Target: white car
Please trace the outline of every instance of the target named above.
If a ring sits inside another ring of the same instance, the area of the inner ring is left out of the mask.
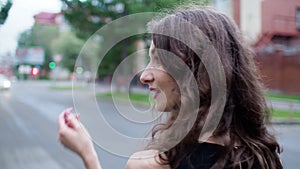
[[[11,87],[11,83],[9,79],[5,76],[0,74],[0,89],[9,89]]]

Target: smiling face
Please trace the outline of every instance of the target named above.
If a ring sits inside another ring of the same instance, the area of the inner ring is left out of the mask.
[[[149,52],[150,60],[150,61],[140,78],[140,81],[144,84],[148,84],[149,86],[149,90],[154,93],[153,94],[153,98],[156,102],[155,107],[158,111],[162,111],[169,112],[178,104],[179,97],[180,99],[179,89],[176,82],[170,75],[170,74],[165,71],[159,61],[159,59],[154,45],[152,41]]]

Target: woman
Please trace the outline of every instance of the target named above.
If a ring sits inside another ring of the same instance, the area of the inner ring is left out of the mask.
[[[269,113],[253,60],[253,55],[242,41],[240,33],[234,24],[226,16],[208,8],[182,9],[161,19],[150,22],[149,27],[153,40],[149,51],[150,62],[140,77],[141,82],[148,85],[153,94],[156,109],[168,113],[167,121],[154,127],[152,134],[152,141],[145,151],[136,153],[130,158],[127,164],[128,169],[142,168],[161,169],[165,168],[184,169],[194,168],[213,169],[225,168],[280,169],[282,165],[279,158],[280,147],[274,136],[269,133],[266,127],[269,117]],[[87,168],[101,168],[91,141],[85,134],[85,130],[75,116],[70,114],[71,110],[69,109],[59,115],[59,133],[60,141],[68,148],[79,154],[82,158]],[[141,158],[150,154],[154,155],[149,158]],[[224,74],[224,83],[221,83]],[[217,124],[208,126],[205,124]],[[214,89],[218,91],[213,94]]]

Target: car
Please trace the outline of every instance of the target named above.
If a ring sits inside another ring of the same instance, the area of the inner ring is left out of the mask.
[[[5,76],[1,74],[0,75],[0,89],[9,89],[11,86],[11,81]]]

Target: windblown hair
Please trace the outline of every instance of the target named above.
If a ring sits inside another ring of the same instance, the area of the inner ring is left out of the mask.
[[[167,158],[160,156],[158,157],[166,164],[170,164],[175,168],[179,165],[180,161],[190,156],[193,150],[193,146],[198,144],[198,139],[203,128],[205,120],[212,105],[211,84],[209,74],[203,62],[203,58],[215,52],[220,59],[224,70],[226,82],[226,100],[224,109],[219,124],[213,133],[213,137],[222,138],[225,145],[218,155],[218,161],[210,168],[215,169],[224,168],[229,159],[233,168],[240,168],[242,163],[242,168],[252,168],[255,163],[259,164],[262,169],[281,169],[282,165],[278,155],[281,151],[280,147],[274,136],[267,130],[266,126],[269,122],[269,113],[263,93],[263,89],[253,59],[254,55],[249,48],[244,42],[240,32],[234,23],[226,16],[210,8],[202,7],[183,9],[177,10],[174,14],[168,15],[158,20],[154,20],[148,24],[148,28],[152,34],[153,42],[156,48],[168,51],[178,56],[188,66],[197,82],[199,95],[201,101],[199,105],[196,121],[186,136],[176,146],[164,152]],[[183,26],[171,20],[176,17],[193,24],[203,33],[203,37],[191,39],[193,45],[200,50],[200,55],[183,42],[175,38],[158,33],[172,30],[177,34],[184,34],[189,31],[183,30]],[[169,129],[177,118],[178,114],[179,108],[174,108],[174,112],[169,113],[169,117],[167,121],[154,127],[152,133],[152,138]],[[160,61],[165,67],[176,67],[176,65],[172,65],[170,59],[163,57],[158,53]],[[209,44],[214,48],[207,48],[208,44],[202,40],[209,40]],[[236,151],[235,144],[241,145]],[[183,112],[186,114],[190,112]]]

